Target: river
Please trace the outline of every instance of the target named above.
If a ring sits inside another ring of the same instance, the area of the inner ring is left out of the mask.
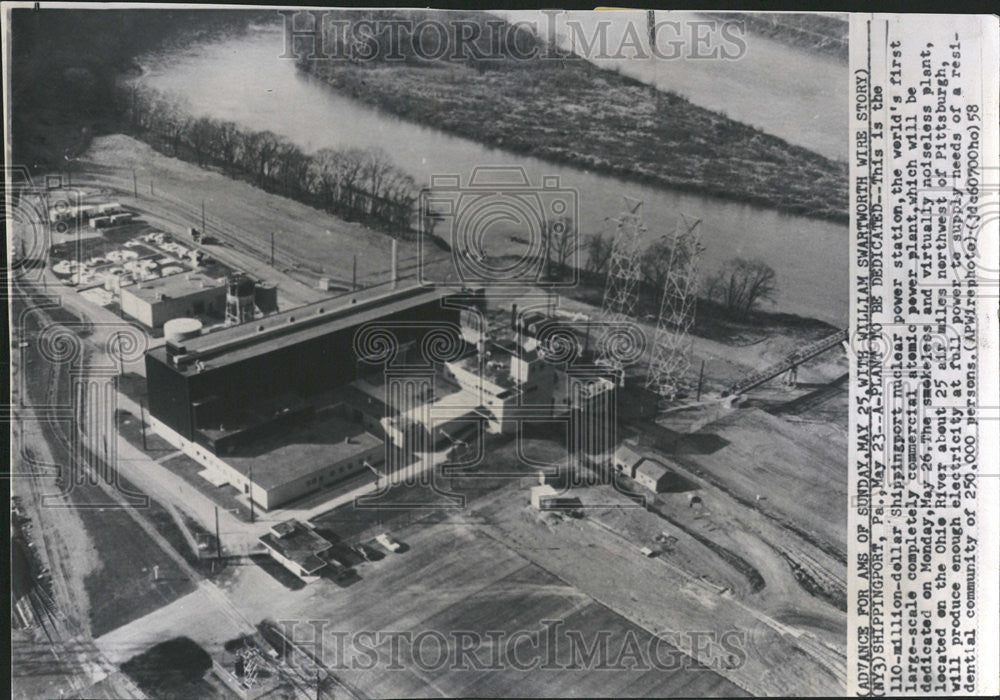
[[[191,114],[229,120],[256,130],[270,130],[285,137],[309,152],[325,147],[378,146],[388,152],[395,163],[414,176],[419,184],[427,184],[433,174],[459,174],[466,179],[476,166],[521,166],[535,184],[548,175],[558,176],[560,185],[578,192],[581,231],[613,230],[607,220],[623,209],[623,194],[644,201],[642,211],[650,240],[675,228],[682,214],[702,220],[701,233],[705,250],[700,259],[703,278],[733,256],[764,259],[777,271],[778,292],[766,308],[813,317],[842,325],[848,318],[848,231],[846,225],[779,213],[770,209],[652,187],[485,147],[474,142],[399,119],[341,95],[319,81],[299,72],[291,60],[281,59],[283,35],[276,29],[259,29],[244,35],[208,42],[143,58],[142,83],[184,99]],[[719,99],[710,82],[702,81],[700,89],[707,98]],[[702,103],[690,89],[685,93],[693,102]],[[806,75],[790,84],[805,82]],[[736,115],[735,104],[727,113]],[[744,98],[752,102],[765,98]]]

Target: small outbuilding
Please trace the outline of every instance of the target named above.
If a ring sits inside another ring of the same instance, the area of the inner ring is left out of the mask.
[[[655,493],[659,493],[666,490],[675,477],[674,473],[665,466],[651,459],[643,459],[637,467],[635,471],[634,479],[638,484]]]
[[[644,458],[628,445],[622,444],[617,449],[614,455],[614,467],[617,472],[623,473],[631,478],[635,477],[637,467]]]
[[[532,507],[539,510],[546,508],[552,500],[558,497],[558,492],[550,485],[546,484],[542,484],[537,486],[532,487],[530,491],[530,499]]]
[[[304,523],[295,518],[276,523],[267,534],[260,537],[259,541],[265,546],[272,557],[290,571],[307,583],[318,579],[322,571],[329,563],[319,555],[329,552],[333,544],[325,539]]]

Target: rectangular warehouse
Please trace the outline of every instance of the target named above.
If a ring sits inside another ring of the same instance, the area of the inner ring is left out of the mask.
[[[121,308],[124,313],[150,328],[158,328],[171,319],[182,317],[196,317],[204,314],[221,316],[225,309],[226,291],[226,279],[213,279],[199,274],[179,274],[121,287]]]

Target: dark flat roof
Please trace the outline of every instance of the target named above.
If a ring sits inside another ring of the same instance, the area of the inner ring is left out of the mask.
[[[346,405],[352,409],[356,409],[371,416],[381,418],[387,416],[386,412],[387,404],[383,401],[352,385],[348,384],[338,389],[335,395],[339,399]],[[393,408],[391,412],[394,415],[399,412]]]
[[[334,465],[382,445],[383,441],[367,432],[362,425],[340,418],[331,409],[313,414],[312,418],[281,432],[261,438],[236,449],[234,453],[219,457],[242,474],[247,475],[253,469],[253,482],[261,488],[269,489],[324,470]]]
[[[310,574],[323,568],[328,563],[316,555],[329,549],[333,545],[314,531],[297,520],[289,520],[278,524],[274,529],[280,531],[280,537],[270,532],[258,538],[264,545],[297,564]]]
[[[317,302],[242,324],[203,335],[186,342],[182,366],[171,365],[178,371],[187,374],[198,373],[195,361],[199,361],[205,370],[235,363],[338,331],[356,326],[442,299],[452,290],[417,286],[399,290],[369,290]],[[167,362],[165,346],[149,351],[161,361]]]

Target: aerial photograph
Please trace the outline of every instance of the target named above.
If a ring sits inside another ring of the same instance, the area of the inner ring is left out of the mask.
[[[847,689],[847,532],[849,364],[848,16],[733,12],[312,9],[240,6],[3,3],[6,265],[9,342],[11,673],[13,698],[260,698],[840,696]]]

